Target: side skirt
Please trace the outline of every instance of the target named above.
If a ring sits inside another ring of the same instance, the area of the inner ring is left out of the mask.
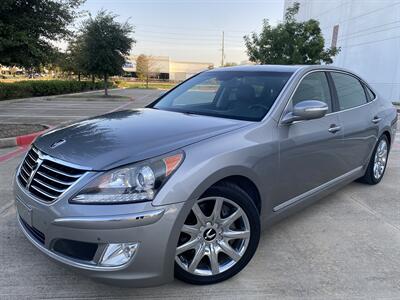
[[[361,166],[342,175],[323,184],[300,195],[290,199],[274,207],[273,210],[274,212],[278,212],[288,207],[289,206],[296,204],[332,187],[348,179],[353,177],[361,171],[363,170],[363,166]]]

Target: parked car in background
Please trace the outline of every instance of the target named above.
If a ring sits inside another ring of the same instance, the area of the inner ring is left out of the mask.
[[[241,66],[218,69],[200,73],[164,94],[147,108],[115,112],[54,129],[37,139],[17,170],[14,185],[19,224],[26,237],[45,254],[92,277],[114,283],[138,286],[161,284],[171,281],[174,275],[183,281],[195,284],[209,284],[228,279],[242,270],[252,258],[259,242],[261,229],[357,179],[371,185],[379,183],[384,175],[389,152],[394,139],[397,126],[397,113],[392,104],[380,96],[361,78],[349,71],[327,66]]]

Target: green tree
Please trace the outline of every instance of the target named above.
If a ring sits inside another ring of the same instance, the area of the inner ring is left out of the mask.
[[[332,58],[339,53],[340,48],[332,48],[324,49],[324,39],[319,26],[319,22],[313,19],[303,22],[296,21],[295,16],[298,12],[300,7],[300,3],[294,3],[294,6],[288,8],[283,22],[274,27],[270,25],[268,20],[264,20],[261,34],[253,33],[244,37],[248,55],[250,61],[262,64],[311,64],[332,63]]]
[[[134,33],[132,25],[127,22],[122,24],[116,21],[116,16],[105,11],[100,11],[95,18],[90,17],[84,24],[80,34],[81,42],[79,52],[81,57],[80,66],[89,74],[96,75],[104,79],[104,87],[105,95],[108,96],[108,82],[109,76],[123,74],[123,66],[125,62],[125,58],[129,53],[135,41],[130,35]]]
[[[80,81],[82,74],[87,75],[86,69],[85,58],[83,51],[84,44],[83,43],[82,36],[77,35],[74,39],[70,41],[66,53],[61,53],[58,60],[58,64],[63,71],[70,75],[72,73],[78,76],[78,81]]]
[[[155,63],[154,59],[150,56],[147,56],[143,54],[141,54],[137,57],[136,62],[136,74],[139,79],[145,81],[146,83],[146,88],[150,87],[149,86],[149,81],[151,74],[156,72],[155,67]]]
[[[57,49],[52,42],[69,36],[71,32],[68,27],[78,15],[77,9],[85,0],[1,0],[0,5],[0,64],[10,66],[18,66],[28,68],[37,68],[41,65],[46,64],[54,59]]]

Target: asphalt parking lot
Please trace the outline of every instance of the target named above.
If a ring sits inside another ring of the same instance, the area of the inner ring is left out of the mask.
[[[159,287],[136,289],[114,287],[98,283],[56,264],[43,255],[27,241],[17,226],[11,186],[12,174],[22,158],[22,154],[0,163],[0,298],[91,298],[211,298],[215,299],[268,298],[291,299],[295,298],[314,299],[385,298],[400,299],[400,291],[400,136],[392,148],[386,175],[378,186],[370,186],[354,183],[289,218],[284,220],[263,232],[258,251],[248,266],[237,276],[225,282],[210,286],[191,286],[178,281]],[[62,96],[49,99],[0,102],[0,123],[39,123],[53,125],[115,110],[140,107],[157,97],[160,91],[132,90],[112,91],[113,99],[109,100],[98,97],[97,93],[74,96]],[[0,149],[0,156],[17,149]]]
[[[46,125],[56,125],[61,123],[84,118],[105,113],[110,111],[126,109],[138,107],[142,107],[150,102],[161,93],[157,90],[143,90],[139,89],[135,90],[125,90],[117,89],[110,91],[111,99],[102,97],[102,92],[91,92],[79,94],[47,97],[33,98],[25,100],[12,100],[0,102],[0,123],[38,123]]]

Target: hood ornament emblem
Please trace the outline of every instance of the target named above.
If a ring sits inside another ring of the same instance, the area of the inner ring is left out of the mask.
[[[55,142],[49,147],[52,149],[53,149],[65,143],[66,141],[65,139],[61,139],[61,140]]]

